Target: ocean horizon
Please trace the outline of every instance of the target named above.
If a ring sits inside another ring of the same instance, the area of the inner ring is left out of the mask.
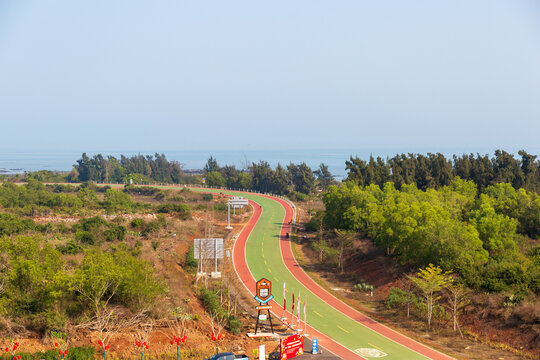
[[[220,166],[233,165],[239,168],[245,168],[253,162],[266,161],[274,168],[279,163],[284,166],[292,162],[296,164],[304,162],[314,170],[322,163],[326,164],[333,175],[338,179],[346,176],[345,163],[352,155],[368,161],[370,156],[386,158],[403,153],[418,153],[423,154],[440,152],[448,158],[455,154],[460,155],[469,153],[493,156],[495,149],[477,149],[457,148],[441,150],[417,149],[306,149],[280,150],[216,150],[148,151],[86,151],[87,155],[91,157],[98,154],[120,158],[120,155],[131,156],[140,154],[144,155],[165,154],[168,160],[174,160],[180,162],[184,170],[197,170],[203,168],[210,156],[214,157]],[[83,152],[77,151],[50,151],[46,152],[32,151],[0,151],[0,174],[13,174],[43,170],[58,171],[71,171],[77,160],[81,158]],[[524,148],[526,152],[536,155],[540,152],[540,148],[531,149]],[[509,152],[517,156],[518,149],[501,149]]]

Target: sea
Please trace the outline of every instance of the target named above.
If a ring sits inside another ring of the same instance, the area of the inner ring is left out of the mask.
[[[266,161],[274,168],[279,163],[285,166],[291,162],[297,164],[304,162],[314,170],[322,163],[326,164],[335,178],[340,179],[346,177],[345,163],[352,155],[368,161],[370,155],[386,158],[403,153],[419,153],[423,154],[440,152],[446,156],[451,158],[453,154],[476,153],[493,155],[494,149],[446,149],[442,150],[422,149],[334,149],[254,150],[193,150],[171,151],[158,151],[158,153],[165,154],[168,160],[175,160],[181,163],[185,170],[195,170],[203,168],[210,156],[214,157],[220,166],[229,165],[234,165],[238,168],[245,168],[253,162]],[[60,171],[70,171],[77,160],[81,158],[83,152],[77,151],[22,151],[0,150],[0,174],[12,174],[43,170]],[[152,155],[156,152],[143,152],[130,150],[122,151],[99,151],[86,151],[89,157],[99,153],[105,156],[114,156],[119,158],[121,154],[128,156],[139,155]],[[524,150],[535,155],[540,154],[540,148]],[[518,149],[506,149],[510,153],[517,154]]]

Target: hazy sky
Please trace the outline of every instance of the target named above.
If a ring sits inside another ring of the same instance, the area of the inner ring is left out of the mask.
[[[439,150],[443,148],[538,148],[540,141],[540,6],[538,0],[392,1],[314,1],[144,1],[0,0],[0,149],[52,151],[65,149],[81,151],[117,150],[158,151],[198,149],[379,148]]]

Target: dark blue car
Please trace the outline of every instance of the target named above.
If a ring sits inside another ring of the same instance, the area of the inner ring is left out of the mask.
[[[204,360],[234,360],[238,359],[245,360],[249,360],[249,358],[245,355],[236,355],[231,352],[221,352],[223,353],[218,353],[209,358]]]

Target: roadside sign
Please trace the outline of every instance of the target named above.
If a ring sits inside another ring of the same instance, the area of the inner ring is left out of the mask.
[[[272,306],[270,305],[264,305],[260,306],[256,306],[256,309],[259,310],[268,310],[272,308]]]
[[[318,340],[317,338],[313,338],[312,343],[312,354],[318,354]]]
[[[265,304],[273,298],[273,296],[271,293],[271,283],[268,279],[263,278],[256,282],[256,293],[255,300],[263,304]]]
[[[244,206],[249,204],[249,201],[246,199],[242,197],[235,196],[231,198],[228,201],[231,206]]]
[[[303,354],[303,334],[296,334],[280,340],[280,359],[285,360],[290,359]]]
[[[223,259],[223,238],[211,238],[209,239],[194,239],[194,255],[195,259]]]
[[[267,319],[267,315],[265,314],[260,314],[259,316],[259,320],[264,321],[268,320]]]

